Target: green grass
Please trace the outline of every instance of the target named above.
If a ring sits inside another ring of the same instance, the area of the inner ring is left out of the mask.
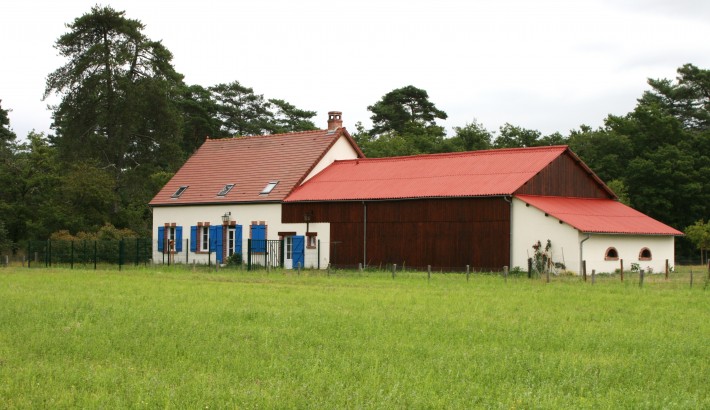
[[[666,281],[656,274],[641,289],[630,275],[622,284],[618,277],[599,277],[594,286],[574,278],[556,278],[551,282],[493,275],[433,275],[429,282],[425,273],[402,273],[394,281],[387,272],[323,274],[305,271],[300,276],[278,272],[194,272],[177,268],[112,271],[0,268],[0,408],[475,408],[710,408],[710,352],[710,294],[698,272],[693,289],[683,280]]]

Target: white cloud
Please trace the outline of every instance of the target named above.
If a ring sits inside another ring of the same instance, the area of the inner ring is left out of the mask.
[[[188,83],[206,86],[237,80],[269,98],[282,98],[301,108],[318,111],[317,124],[324,125],[327,110],[343,110],[346,125],[353,130],[356,120],[369,124],[370,113],[365,108],[393,89],[411,84],[427,90],[433,103],[449,114],[445,127],[461,126],[475,118],[493,131],[506,122],[548,133],[565,132],[584,123],[599,127],[608,113],[626,114],[646,88],[646,78],[674,78],[676,69],[687,62],[710,69],[710,56],[706,42],[710,29],[710,7],[703,2],[685,1],[620,2],[491,0],[487,1],[422,1],[376,0],[333,2],[321,0],[210,1],[169,3],[131,0],[109,1],[116,10],[125,10],[127,17],[143,21],[148,37],[161,40],[174,55],[174,65]],[[40,100],[46,76],[63,63],[51,46],[73,19],[89,11],[93,2],[73,0],[58,3],[48,0],[13,2],[0,16],[0,36],[8,41],[10,63],[3,63],[0,88],[3,109],[11,108],[12,127],[23,137],[29,129],[49,130],[49,114]]]

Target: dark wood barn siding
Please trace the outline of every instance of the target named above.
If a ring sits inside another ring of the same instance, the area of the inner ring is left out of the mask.
[[[466,265],[479,269],[500,269],[509,263],[510,204],[500,197],[483,198],[421,199],[416,200],[367,202],[367,265],[376,266],[395,263],[412,267],[423,267],[464,269]],[[285,223],[302,222],[304,213],[312,213],[312,222],[331,222],[331,241],[338,243],[331,246],[331,264],[355,266],[363,261],[363,226],[364,208],[361,202],[334,202],[330,203],[291,203],[283,205],[283,219]]]
[[[559,157],[519,189],[516,194],[524,194],[554,196],[579,197],[606,198],[610,198],[610,196],[585,169],[574,159],[568,154],[564,154]]]

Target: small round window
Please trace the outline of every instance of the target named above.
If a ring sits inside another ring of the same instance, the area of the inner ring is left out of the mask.
[[[605,255],[605,260],[618,260],[619,256],[618,257],[618,252],[615,247],[611,247],[607,249]]]
[[[650,249],[646,248],[642,248],[639,254],[639,260],[650,260],[652,259],[652,255]]]

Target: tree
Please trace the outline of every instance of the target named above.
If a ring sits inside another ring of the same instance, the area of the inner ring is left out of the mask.
[[[268,133],[272,118],[268,103],[262,95],[255,94],[253,89],[242,85],[237,80],[227,84],[221,83],[209,88],[217,107],[217,117],[220,122],[219,137],[257,135]]]
[[[88,158],[97,159],[102,166],[112,169],[117,181],[125,173],[149,163],[156,158],[175,158],[170,165],[175,166],[181,162],[179,144],[181,120],[176,103],[183,77],[171,66],[172,54],[159,42],[151,41],[141,33],[145,26],[139,21],[125,18],[123,13],[108,7],[94,6],[91,11],[66,26],[71,30],[57,40],[55,47],[68,62],[48,76],[44,98],[53,93],[61,95],[61,102],[54,109],[54,127],[58,134],[52,139],[64,161],[82,160]]]
[[[436,119],[447,119],[447,114],[437,108],[429,99],[426,91],[410,85],[402,88],[396,89],[386,94],[377,102],[367,108],[372,114],[373,128],[367,132],[370,142],[370,152],[363,150],[367,156],[410,155],[417,154],[441,152],[446,149],[444,142],[445,132],[444,128],[436,124]]]
[[[9,149],[11,143],[15,141],[16,137],[15,133],[9,127],[10,123],[8,114],[9,110],[2,109],[2,101],[0,98],[0,153]]]
[[[453,127],[455,135],[447,141],[449,147],[448,151],[469,151],[490,149],[492,145],[492,134],[481,124],[474,120],[473,122],[469,123],[462,127]]]
[[[393,90],[383,96],[379,101],[372,105],[366,108],[374,114],[371,117],[373,124],[372,133],[376,135],[390,131],[403,133],[407,126],[413,123],[423,127],[431,127],[436,126],[436,119],[447,119],[447,114],[443,111],[439,110],[428,98],[428,93],[424,90],[410,85],[405,87]]]
[[[275,112],[272,111],[272,119],[271,132],[276,133],[284,133],[302,131],[316,130],[317,128],[311,119],[318,114],[314,111],[302,110],[297,108],[293,105],[283,100],[277,99],[269,99],[270,107],[273,111],[275,108]]]
[[[707,261],[707,256],[703,260],[703,253],[710,250],[710,220],[707,223],[702,220],[698,220],[692,225],[687,227],[684,232],[687,238],[700,250],[701,264],[705,264]]]

